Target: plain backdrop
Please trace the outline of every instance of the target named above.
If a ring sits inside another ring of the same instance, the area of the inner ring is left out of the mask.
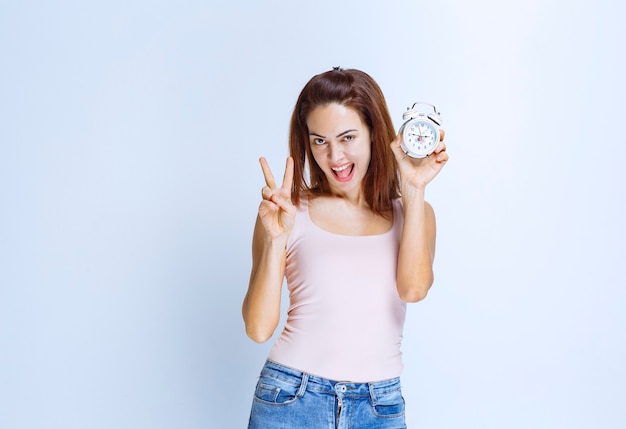
[[[259,346],[246,337],[239,309],[249,278],[251,234],[264,180],[257,159],[265,155],[279,177],[283,173],[289,117],[299,91],[309,78],[334,66],[360,68],[374,77],[382,88],[397,127],[407,106],[418,100],[434,103],[443,116],[450,161],[426,192],[438,218],[436,281],[426,301],[410,305],[405,328],[403,382],[409,428],[626,428],[626,245],[624,104],[625,86],[623,3],[611,0],[558,2],[549,0],[333,1],[27,1],[2,1],[0,14],[0,427],[8,429],[245,428],[256,378],[274,339]]]

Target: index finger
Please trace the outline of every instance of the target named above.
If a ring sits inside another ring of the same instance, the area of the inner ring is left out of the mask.
[[[281,188],[285,189],[291,192],[293,182],[294,170],[294,162],[292,157],[288,157],[286,163],[285,171],[282,183]]]
[[[259,160],[259,161],[261,165],[265,181],[268,187],[272,189],[276,189],[277,187],[276,183],[268,163],[266,159],[262,156]]]

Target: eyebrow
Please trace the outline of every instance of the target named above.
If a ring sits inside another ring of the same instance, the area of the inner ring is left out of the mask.
[[[338,138],[343,136],[346,134],[353,132],[358,132],[358,130],[356,129],[349,129],[337,135],[336,138]],[[310,131],[309,136],[313,136],[323,138],[327,138],[324,136]]]

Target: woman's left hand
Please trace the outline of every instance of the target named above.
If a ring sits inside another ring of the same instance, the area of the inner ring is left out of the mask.
[[[413,158],[409,156],[402,150],[401,146],[402,136],[399,134],[390,146],[395,156],[400,172],[400,179],[403,186],[408,185],[415,188],[424,189],[438,174],[448,160],[448,156],[444,139],[445,134],[444,130],[440,130],[440,141],[434,152],[428,156],[423,158]]]

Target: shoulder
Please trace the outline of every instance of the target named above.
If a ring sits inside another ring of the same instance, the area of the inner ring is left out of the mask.
[[[311,204],[311,198],[307,195],[301,195],[299,199],[298,200],[297,204],[295,204],[297,212],[296,211],[297,215],[301,215],[303,213],[308,211]]]
[[[300,211],[307,208],[310,204],[312,200],[313,200],[317,197],[316,196],[306,191],[301,191],[300,193],[299,191],[297,198],[292,198],[297,209]]]
[[[403,201],[401,196],[397,197],[392,200],[392,205],[394,209],[401,208],[403,208]]]

